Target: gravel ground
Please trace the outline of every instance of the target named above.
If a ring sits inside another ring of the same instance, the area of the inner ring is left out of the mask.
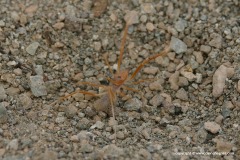
[[[236,0],[186,0],[182,1],[152,0],[73,0],[66,2],[62,0],[20,0],[16,1],[0,0],[0,7],[0,142],[0,158],[5,160],[76,159],[154,159],[225,159],[229,160],[240,159],[240,99],[239,95],[240,91],[240,2]],[[131,74],[141,62],[148,57],[161,51],[170,44],[171,50],[167,56],[158,58],[150,62],[139,73],[135,79],[154,79],[139,84],[132,87],[142,92],[146,103],[142,103],[141,94],[124,90],[125,97],[119,98],[116,104],[116,125],[108,112],[96,111],[93,104],[99,99],[89,95],[77,94],[61,102],[51,104],[59,98],[79,89],[97,93],[102,89],[77,83],[82,81],[108,85],[107,77],[111,75],[104,61],[104,55],[108,54],[108,60],[112,69],[116,67],[125,21],[128,16],[132,17],[121,67],[127,69]],[[114,137],[114,126],[117,128],[116,141]]]

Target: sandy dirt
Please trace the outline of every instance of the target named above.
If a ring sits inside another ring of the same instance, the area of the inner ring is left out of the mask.
[[[172,1],[162,0],[72,0],[68,1],[58,0],[20,0],[16,1],[0,0],[0,7],[0,159],[6,160],[77,159],[133,159],[137,160],[182,159],[224,159],[231,160],[240,159],[240,64],[240,2],[236,0],[203,0],[199,1],[195,0]],[[134,92],[123,89],[123,94],[117,98],[115,103],[116,125],[111,115],[111,107],[107,106],[100,112],[93,107],[108,103],[99,98],[79,93],[56,103],[56,100],[77,90],[82,90],[96,94],[102,92],[103,88],[79,83],[84,82],[111,86],[107,78],[113,78],[103,56],[107,55],[111,70],[116,70],[124,28],[130,16],[129,25],[121,69],[127,69],[130,76],[142,61],[160,52],[168,46],[172,49],[165,57],[159,57],[145,65],[143,69],[134,77],[135,82],[141,79],[151,79],[137,84],[127,85],[139,91]],[[113,131],[116,126],[116,139]]]

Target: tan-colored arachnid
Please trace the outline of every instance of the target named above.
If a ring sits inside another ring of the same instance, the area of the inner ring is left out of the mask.
[[[98,110],[104,111],[110,115],[112,115],[114,120],[115,120],[115,113],[114,108],[115,110],[115,104],[117,100],[117,96],[118,94],[122,94],[120,89],[123,89],[131,91],[138,92],[138,90],[131,88],[126,85],[126,82],[132,82],[132,84],[138,84],[144,81],[144,80],[133,81],[138,72],[142,69],[142,67],[150,61],[155,59],[160,56],[164,56],[168,53],[170,49],[168,45],[163,51],[148,58],[143,61],[130,76],[128,70],[121,70],[121,64],[123,57],[124,48],[126,40],[128,29],[128,24],[126,24],[126,26],[124,30],[124,34],[121,43],[120,54],[118,60],[116,73],[114,74],[107,60],[107,57],[105,57],[106,64],[107,64],[113,76],[113,78],[106,78],[108,79],[110,83],[108,86],[99,84],[96,84],[88,82],[78,82],[81,84],[88,85],[94,87],[102,87],[104,91],[104,92],[98,94],[86,91],[80,90],[78,90],[66,96],[60,98],[60,100],[66,99],[67,98],[75,94],[79,93],[100,97],[96,102],[94,106]]]

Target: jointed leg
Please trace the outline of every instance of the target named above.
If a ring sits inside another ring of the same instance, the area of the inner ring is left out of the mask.
[[[170,50],[170,46],[169,46],[167,47],[163,50],[163,51],[158,54],[152,56],[144,60],[137,68],[133,73],[130,78],[130,80],[134,78],[138,72],[142,69],[142,67],[150,61],[156,59],[158,57],[167,55],[167,54]]]
[[[124,31],[124,33],[121,43],[120,53],[118,61],[118,66],[117,70],[119,73],[120,69],[120,66],[122,61],[124,49],[127,35],[128,29],[128,24],[126,24]]]
[[[127,90],[139,93],[141,91],[136,90],[136,89],[125,86],[123,86],[121,87]]]

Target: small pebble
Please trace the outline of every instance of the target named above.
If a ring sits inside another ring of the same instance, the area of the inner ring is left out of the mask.
[[[184,42],[177,38],[172,36],[171,38],[170,45],[171,49],[178,54],[179,54],[183,53],[187,51],[187,46]]]
[[[188,80],[187,79],[187,78],[180,76],[178,82],[178,86],[183,87],[184,86],[188,86],[189,84]]]
[[[19,146],[18,139],[14,139],[12,140],[8,143],[7,148],[9,150],[14,150],[14,151],[18,150],[18,144]]]
[[[18,22],[20,19],[19,13],[15,11],[12,11],[11,14],[11,18],[16,22]]]
[[[234,109],[235,106],[233,105],[232,101],[225,101],[223,106],[231,110]]]
[[[148,153],[150,152],[145,149],[141,148],[138,153],[140,155],[145,159],[147,160],[151,160],[152,158],[151,157],[151,153]]]
[[[230,117],[231,112],[229,108],[228,108],[224,105],[223,107],[222,105],[221,114],[224,118],[226,118]]]
[[[35,67],[34,65],[34,70],[36,73],[36,74],[41,76],[42,74],[43,76],[43,70],[42,65],[36,65]]]
[[[117,132],[116,137],[121,140],[123,140],[125,137],[124,133],[122,131],[118,131],[120,132]]]
[[[58,22],[54,24],[53,27],[53,28],[57,30],[61,30],[64,26],[64,23],[62,22]]]
[[[57,117],[55,120],[56,123],[61,124],[65,122],[65,117],[64,117],[60,116],[62,117]]]
[[[82,130],[77,134],[79,141],[85,141],[83,140],[90,141],[93,137],[94,139],[94,135],[90,132],[84,131],[86,130]]]
[[[38,5],[34,4],[33,4],[29,6],[25,9],[25,13],[31,14],[37,11],[38,7]]]
[[[85,153],[91,153],[93,151],[94,147],[86,141],[82,141],[81,144],[81,148],[79,150],[80,152]]]
[[[180,89],[176,92],[176,97],[182,100],[183,100],[187,101],[188,99],[188,95],[186,91],[182,88]]]
[[[149,84],[149,88],[150,90],[154,90],[158,91],[162,90],[162,86],[160,82],[158,81],[159,80],[155,81]]]
[[[129,111],[138,111],[142,106],[142,101],[140,101],[140,100],[136,98],[132,98],[132,99],[127,100],[124,105],[123,108],[124,108]]]
[[[193,81],[196,79],[196,75],[195,75],[191,72],[186,71],[182,70],[180,71],[181,75],[183,75],[186,79],[187,77],[188,81],[192,82]]]
[[[13,70],[13,73],[17,75],[18,76],[22,75],[22,70],[19,68],[17,68]]]
[[[0,101],[1,101],[7,98],[6,92],[3,86],[0,84]]]
[[[35,75],[37,76],[30,76],[30,84],[31,90],[34,96],[38,97],[41,96],[47,95],[47,91],[45,86],[44,84],[43,77],[39,75]]]
[[[222,46],[222,36],[220,34],[214,33],[215,34],[211,35],[212,39],[209,43],[210,46],[220,49]]]
[[[141,130],[143,131],[141,132],[145,139],[147,140],[151,139],[150,134],[149,134],[147,129],[143,129],[145,130]]]
[[[113,13],[111,13],[110,18],[110,19],[115,22],[117,20],[117,16]]]
[[[221,128],[220,125],[215,122],[208,122],[210,121],[204,123],[204,125],[205,130],[206,130],[214,134],[218,133],[219,132]]]
[[[159,94],[155,95],[149,102],[151,105],[156,106],[160,106],[160,103],[161,105],[164,100],[164,98]]]
[[[14,95],[18,95],[20,93],[20,89],[15,87],[10,87],[6,89],[7,94],[13,96]]]
[[[139,23],[139,13],[138,12],[133,10],[134,11],[132,11],[126,12],[128,13],[124,16],[124,20],[128,23],[128,25],[136,24]]]
[[[140,21],[144,23],[146,22],[148,17],[145,15],[143,15],[140,17]]]
[[[90,129],[95,129],[95,128],[99,129],[103,129],[103,128],[105,124],[103,122],[99,121],[98,120],[95,124],[90,127]]]
[[[228,153],[232,150],[233,146],[233,144],[229,142],[217,139],[218,140],[214,140],[216,144],[216,147],[217,151],[221,153],[222,152]]]
[[[26,48],[26,52],[31,55],[35,55],[38,48],[40,44],[38,42],[34,42],[32,43]]]
[[[196,83],[201,83],[202,81],[202,74],[200,73],[196,73]]]
[[[101,42],[94,42],[94,47],[95,51],[99,52],[100,50],[101,52],[101,46],[102,48]]]
[[[2,124],[6,123],[8,118],[7,114],[7,110],[4,106],[2,102],[0,104],[0,124]]]
[[[9,66],[16,66],[17,64],[17,62],[15,61],[10,61],[6,64]]]
[[[146,25],[147,30],[149,31],[153,31],[155,28],[156,27],[152,24],[154,23],[148,22]]]
[[[144,73],[149,74],[155,75],[158,71],[159,70],[158,67],[146,67],[143,69]]]
[[[176,71],[176,72],[172,74],[169,78],[169,84],[170,82],[171,89],[176,90],[180,89],[179,88],[178,84],[179,78],[179,73],[180,75],[179,71]]]
[[[141,12],[144,13],[155,13],[156,11],[152,3],[142,3],[141,8]]]
[[[224,118],[222,115],[220,115],[216,117],[215,122],[219,124],[219,126],[222,122]]]
[[[76,127],[81,130],[83,130],[88,129],[90,121],[86,118],[81,118],[77,124]]]
[[[72,118],[76,115],[78,110],[74,105],[70,104],[70,105],[64,108],[64,111],[66,115],[68,118]]]
[[[182,19],[178,20],[175,24],[175,29],[179,32],[185,31],[184,30],[186,26],[187,28],[187,22],[185,20]]]
[[[19,95],[19,100],[21,104],[24,109],[30,109],[32,106],[32,100],[27,94],[23,93],[24,94]]]
[[[218,97],[222,95],[225,85],[225,81],[227,77],[228,78],[232,76],[233,76],[234,72],[234,68],[227,68],[226,66],[222,65],[215,71],[215,72],[213,76],[213,89],[212,93],[214,97]]]
[[[195,56],[196,60],[199,64],[202,64],[204,61],[202,54],[202,52],[198,52],[194,51],[193,54]]]
[[[210,53],[211,49],[211,47],[206,45],[201,45],[200,47],[200,51],[204,52],[205,53]]]

